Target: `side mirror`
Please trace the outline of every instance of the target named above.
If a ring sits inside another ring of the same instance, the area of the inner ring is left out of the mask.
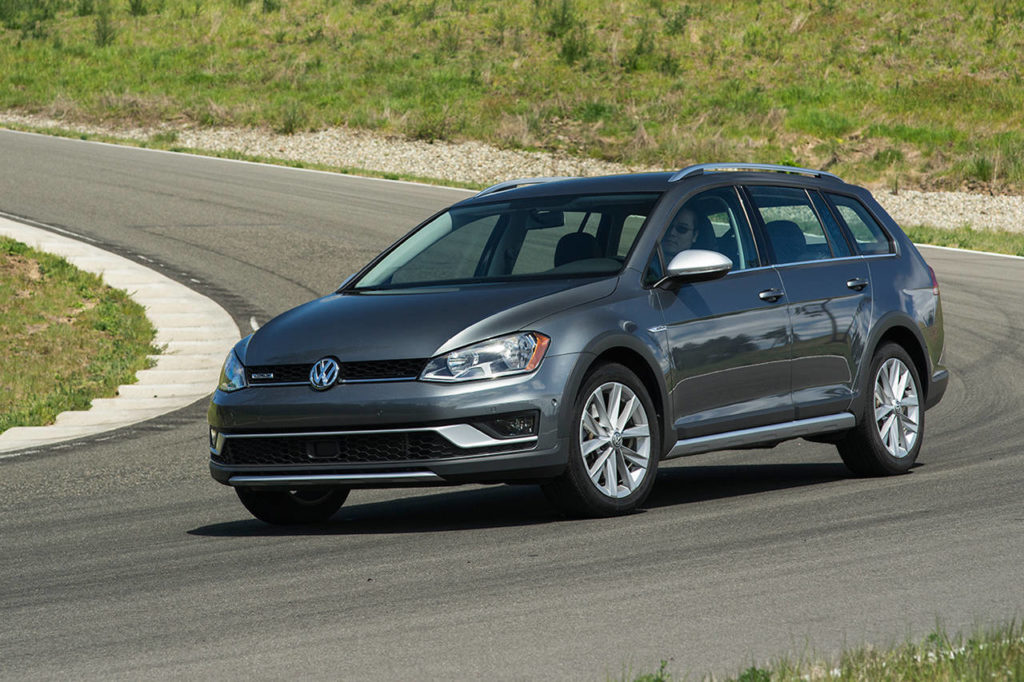
[[[347,286],[355,277],[355,272],[345,278],[339,286],[335,288],[335,293],[339,292]]]
[[[658,287],[668,281],[696,282],[717,279],[728,273],[734,267],[731,259],[720,253],[713,251],[698,249],[688,249],[676,254],[669,263],[666,276],[658,283]]]

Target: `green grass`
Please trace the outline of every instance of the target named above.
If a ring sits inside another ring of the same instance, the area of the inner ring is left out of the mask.
[[[998,230],[978,230],[965,226],[954,229],[947,229],[918,225],[903,228],[912,241],[919,243],[1014,255],[1024,257],[1024,234]]]
[[[114,396],[117,385],[133,383],[135,371],[149,366],[148,355],[160,352],[152,344],[155,333],[142,308],[123,292],[104,285],[98,276],[79,270],[60,257],[36,251],[17,241],[0,236],[0,358],[0,433],[11,427],[49,424],[62,411],[88,408],[92,398]]]
[[[1019,103],[1024,100],[1024,4],[991,0],[959,5],[930,0],[899,6],[881,1],[679,3],[666,0],[478,0],[261,0],[0,0],[0,107],[81,119],[138,123],[173,121],[215,125],[255,125],[287,133],[342,124],[424,139],[476,139],[507,147],[555,150],[621,161],[675,168],[694,161],[724,160],[788,162],[832,169],[857,182],[898,178],[902,186],[955,187],[977,182],[1015,189],[1024,187],[1024,134],[1019,125]]]
[[[728,679],[738,682],[794,682],[835,680],[873,682],[883,680],[898,682],[1004,682],[1024,680],[1024,627],[1015,623],[1005,627],[980,632],[968,638],[960,636],[950,637],[939,628],[921,642],[905,644],[889,650],[880,650],[864,647],[843,652],[837,661],[814,659],[799,661],[782,658],[765,667],[751,667]],[[663,661],[659,671],[634,677],[634,682],[670,682],[676,679]]]

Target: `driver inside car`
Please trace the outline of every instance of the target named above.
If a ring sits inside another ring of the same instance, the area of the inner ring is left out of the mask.
[[[717,245],[713,228],[708,218],[690,208],[684,207],[675,218],[661,241],[662,252],[666,263],[671,262],[672,258],[682,251],[691,248],[718,251]]]

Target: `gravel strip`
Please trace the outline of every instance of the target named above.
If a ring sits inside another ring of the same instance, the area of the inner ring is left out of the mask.
[[[889,192],[875,191],[875,198],[901,225],[928,225],[949,229],[966,225],[976,229],[994,229],[1020,233],[1024,231],[1024,197],[1011,195],[990,195],[959,192],[923,192],[911,190],[902,190],[896,195]]]
[[[71,123],[39,116],[0,112],[0,126],[6,123],[41,128],[59,128],[142,141],[149,140],[154,134],[174,132],[177,136],[174,144],[195,149],[220,152],[233,151],[248,155],[318,164],[331,167],[364,169],[458,182],[491,184],[519,177],[570,175],[588,176],[658,170],[560,154],[501,149],[478,142],[427,142],[387,136],[371,132],[340,128],[284,135],[265,130],[246,128],[176,128],[169,126],[146,128],[128,128]],[[961,192],[924,192],[903,189],[896,195],[879,189],[875,197],[899,223],[907,225],[922,224],[951,229],[967,225],[977,229],[996,229],[1024,233],[1024,197],[1005,195],[994,196]]]

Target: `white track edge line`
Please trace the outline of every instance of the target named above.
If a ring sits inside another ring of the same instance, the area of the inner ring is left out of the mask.
[[[1024,260],[1024,257],[1010,254],[1006,254],[953,247],[925,244],[914,244],[919,247],[971,254],[976,255],[997,257],[1006,259],[1017,260]]]

